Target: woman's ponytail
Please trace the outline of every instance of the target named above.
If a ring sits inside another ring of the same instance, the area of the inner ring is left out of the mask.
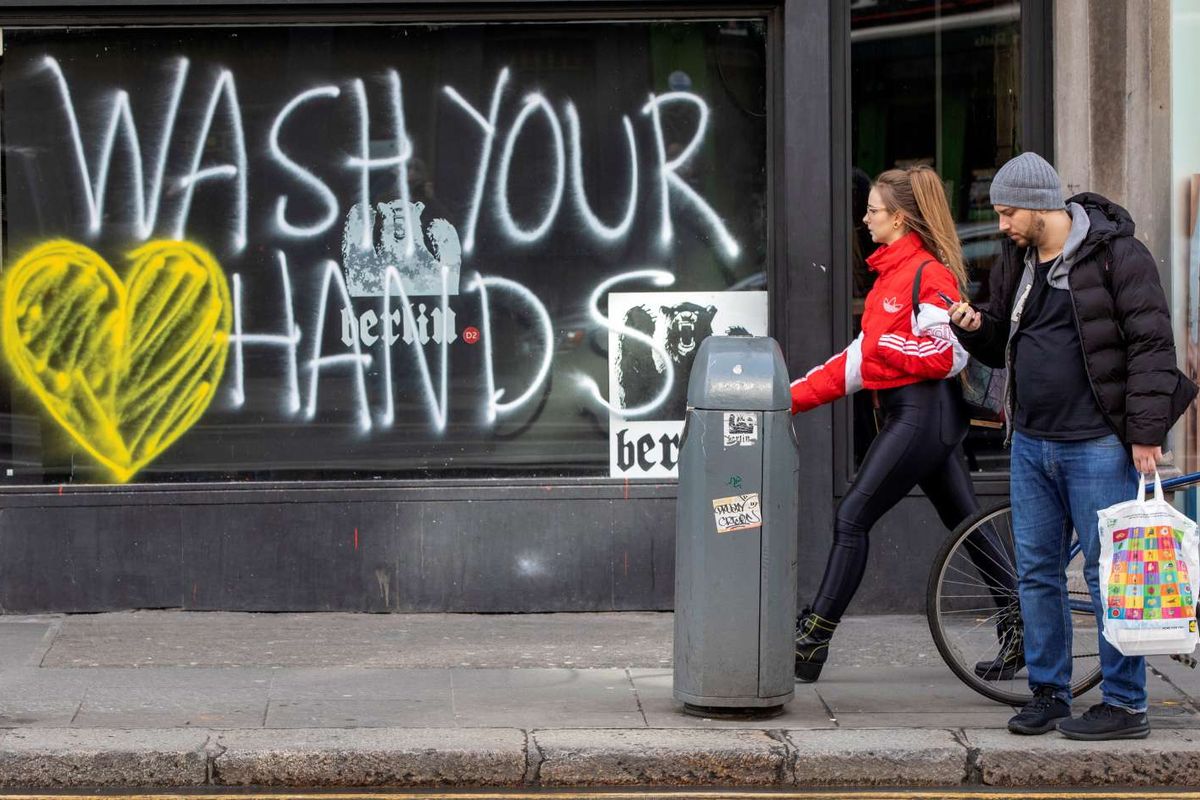
[[[967,276],[961,247],[947,201],[944,185],[935,170],[927,166],[916,166],[907,171],[916,205],[922,225],[915,226],[927,249],[938,257],[951,271],[957,279],[961,295],[966,299]]]

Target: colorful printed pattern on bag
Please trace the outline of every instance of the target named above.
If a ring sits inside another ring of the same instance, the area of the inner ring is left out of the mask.
[[[1187,566],[1178,555],[1183,533],[1166,526],[1146,528],[1138,527],[1115,531],[1113,537],[1112,569],[1108,584],[1105,613],[1109,619],[1132,620],[1165,620],[1192,619],[1195,615],[1195,605]]]

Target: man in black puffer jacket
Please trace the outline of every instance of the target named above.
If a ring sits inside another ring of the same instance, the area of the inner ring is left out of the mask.
[[[1134,223],[1125,209],[1097,194],[1083,193],[1063,202],[1060,179],[1051,165],[1034,153],[1026,153],[1004,164],[992,181],[991,199],[1007,239],[990,277],[990,302],[979,309],[959,303],[950,312],[961,342],[972,355],[989,366],[1009,368],[1005,407],[1011,441],[1011,488],[1020,598],[1024,625],[1024,657],[1034,698],[1008,724],[1013,733],[1038,734],[1055,729],[1075,739],[1143,738],[1148,735],[1144,659],[1123,656],[1101,635],[1102,701],[1078,718],[1070,719],[1071,645],[1063,568],[1072,525],[1080,533],[1086,576],[1101,629],[1104,612],[1098,578],[1099,541],[1097,511],[1135,496],[1138,472],[1152,474],[1169,430],[1195,396],[1198,388],[1177,370],[1169,310],[1152,254],[1134,236]]]

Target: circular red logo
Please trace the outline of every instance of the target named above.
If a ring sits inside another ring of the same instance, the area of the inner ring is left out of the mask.
[[[468,344],[475,344],[479,342],[481,337],[480,331],[474,327],[468,327],[464,329],[462,336],[463,340]]]

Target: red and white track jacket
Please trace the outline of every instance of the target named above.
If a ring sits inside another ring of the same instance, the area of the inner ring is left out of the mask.
[[[939,291],[958,301],[960,295],[957,282],[950,270],[926,251],[917,235],[911,232],[892,244],[881,246],[867,260],[867,265],[879,276],[866,298],[860,334],[846,349],[791,384],[792,413],[806,411],[862,389],[888,389],[923,381],[953,377],[966,366],[968,355],[955,336],[950,325],[945,301],[938,296]],[[919,315],[911,308],[913,284],[918,266],[927,261],[921,278]]]

